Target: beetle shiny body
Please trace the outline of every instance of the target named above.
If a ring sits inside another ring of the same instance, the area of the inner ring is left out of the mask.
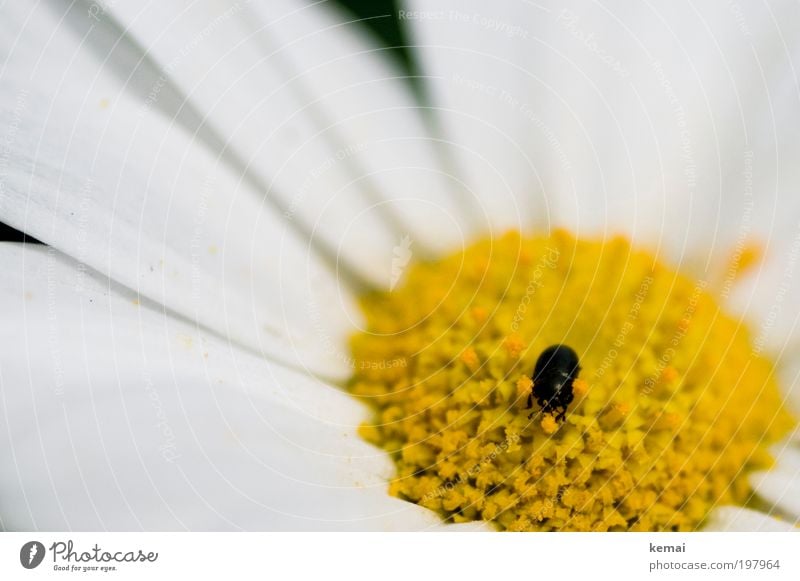
[[[527,401],[527,409],[532,409],[534,397],[544,413],[554,413],[557,421],[564,421],[567,408],[574,398],[573,383],[580,371],[579,360],[577,355],[573,349],[565,345],[553,345],[542,352],[537,360],[532,378],[533,386]],[[532,418],[534,412],[530,413],[528,419]]]

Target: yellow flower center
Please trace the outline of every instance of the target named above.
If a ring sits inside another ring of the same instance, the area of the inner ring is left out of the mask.
[[[488,520],[505,530],[694,530],[717,504],[747,504],[752,494],[745,473],[767,467],[773,462],[766,448],[795,424],[783,407],[771,363],[753,349],[749,332],[740,321],[724,312],[706,286],[662,264],[651,254],[635,249],[623,237],[608,241],[577,239],[559,230],[549,237],[522,238],[517,232],[479,243],[439,260],[412,266],[403,285],[391,292],[373,293],[361,298],[368,328],[351,339],[356,371],[348,387],[374,410],[374,418],[360,429],[364,438],[389,452],[398,468],[389,493],[437,511],[450,521]],[[535,398],[531,410],[526,409],[534,366],[542,351],[553,344],[569,345],[579,356],[581,368],[564,421],[542,411]]]

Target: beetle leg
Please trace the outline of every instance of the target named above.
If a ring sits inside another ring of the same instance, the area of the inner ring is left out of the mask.
[[[531,409],[533,406],[533,396],[532,392],[528,394],[527,401],[527,405],[525,409]]]

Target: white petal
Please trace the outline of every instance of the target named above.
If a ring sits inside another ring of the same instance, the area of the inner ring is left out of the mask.
[[[286,221],[281,221],[253,190],[180,128],[121,92],[108,109],[88,100],[92,91],[67,89],[53,96],[19,78],[12,81],[0,77],[0,127],[6,137],[2,169],[1,220],[53,246],[164,306],[253,350],[329,377],[345,377],[350,371],[342,346],[346,335],[358,321],[352,296],[306,242],[302,242]]]
[[[354,431],[366,411],[348,395],[310,378],[236,349],[144,303],[137,306],[135,296],[50,249],[0,244],[0,267],[11,275],[0,278],[0,316],[4,322],[0,365],[0,520],[10,529],[152,530],[161,529],[422,529],[438,526],[438,518],[431,512],[388,496],[386,478],[393,468],[387,456],[360,440]]]
[[[767,471],[755,472],[749,476],[750,482],[757,494],[774,505],[777,509],[794,516],[800,520],[800,451],[790,443],[787,443],[774,447],[773,451],[777,459],[774,467]]]
[[[743,242],[754,239],[764,245],[765,261],[750,276],[732,287],[730,306],[758,323],[754,336],[757,351],[763,351],[777,358],[781,367],[791,366],[793,378],[787,385],[796,385],[796,358],[800,317],[800,294],[795,274],[800,252],[800,198],[796,195],[800,177],[800,167],[791,161],[800,155],[800,82],[796,71],[800,60],[800,35],[793,24],[800,16],[800,8],[796,3],[780,2],[764,7],[747,6],[740,24],[749,41],[745,44],[750,62],[758,58],[756,66],[750,65],[751,80],[742,95],[749,100],[742,105],[742,117],[746,123],[748,141],[742,151],[752,153],[735,166],[737,181],[731,182],[732,199],[725,204],[729,213],[716,220],[728,229],[720,228],[722,242],[717,248],[739,250]],[[739,58],[733,64],[740,66]]]
[[[119,58],[135,61],[141,59],[141,55],[126,49],[125,42],[98,58],[93,48],[102,38],[102,27],[92,27],[97,22],[87,14],[86,6],[73,5],[70,10],[63,4],[58,11],[53,8],[54,2],[4,3],[0,8],[0,80],[24,82],[16,91],[22,98],[31,87],[45,88],[54,99],[63,93],[78,94],[84,99],[74,105],[77,112],[86,107],[96,112],[102,104],[111,105],[119,93],[135,85],[136,75],[121,79],[113,74],[111,63]],[[150,88],[155,79],[143,78],[146,87]]]
[[[800,412],[800,371],[797,354],[800,349],[800,279],[797,266],[800,259],[800,212],[789,203],[782,203],[776,209],[774,232],[766,236],[758,236],[762,241],[766,241],[764,261],[753,272],[733,286],[729,302],[730,308],[746,315],[756,323],[753,333],[754,346],[757,352],[769,355],[778,362],[787,392],[794,403],[796,412]],[[787,183],[786,188],[796,195],[797,187]],[[800,173],[794,183],[800,183]]]
[[[241,18],[251,23],[252,35],[247,39],[261,41],[270,51],[270,59],[286,65],[296,77],[291,80],[302,103],[325,124],[336,142],[354,146],[350,160],[355,164],[364,186],[379,193],[382,200],[392,200],[391,209],[398,218],[402,229],[417,240],[419,245],[437,251],[450,250],[463,244],[471,225],[469,207],[457,198],[459,184],[443,173],[438,152],[409,89],[407,81],[394,66],[386,49],[377,49],[367,38],[362,23],[349,22],[331,8],[331,3],[308,4],[298,0],[273,0],[247,4]],[[266,24],[265,28],[258,30],[258,24]]]
[[[331,15],[297,2],[234,5],[216,0],[202,0],[187,6],[181,2],[111,3],[107,9],[142,46],[186,96],[189,103],[204,114],[204,122],[223,138],[230,153],[243,162],[244,168],[288,216],[366,280],[380,286],[390,285],[393,252],[401,236],[410,235],[421,251],[429,247],[440,249],[458,244],[462,239],[460,209],[450,197],[411,97],[394,70],[380,62],[381,55],[371,54],[354,26],[337,25]]]
[[[800,345],[795,338],[795,343],[786,345],[781,350],[776,358],[778,365],[777,373],[779,381],[785,395],[785,403],[790,411],[796,417],[800,417],[800,361],[797,356],[797,350],[800,349]],[[797,430],[794,436],[796,442],[800,443],[800,430]],[[764,341],[764,336],[762,333],[757,341]]]
[[[738,507],[726,506],[714,510],[710,516],[703,530],[713,532],[800,532],[792,523],[780,520],[758,511]]]
[[[547,148],[540,149],[530,137],[549,134],[548,121],[540,119],[536,110],[537,102],[529,92],[531,74],[527,67],[535,50],[537,24],[546,14],[541,8],[522,2],[487,3],[478,1],[444,1],[433,4],[419,0],[409,0],[399,14],[401,24],[408,25],[442,131],[446,152],[454,161],[453,171],[456,177],[463,180],[480,213],[482,227],[494,231],[510,228],[529,230],[535,225],[545,226],[545,209],[541,194],[546,187],[550,159]]]
[[[797,222],[781,212],[792,212],[798,205],[788,197],[798,170],[791,160],[800,141],[796,64],[798,36],[796,2],[740,6],[722,0],[702,3],[672,2],[667,5],[612,3],[478,3],[409,1],[406,5],[421,11],[421,18],[407,21],[416,34],[421,59],[432,77],[439,107],[467,114],[494,126],[534,135],[534,144],[526,148],[535,163],[548,166],[543,182],[551,220],[585,234],[623,231],[666,252],[673,261],[696,260],[704,273],[709,258],[730,251],[741,236],[769,236],[775,221]],[[491,158],[515,159],[515,139],[505,146],[472,129],[469,120],[444,122],[454,140],[472,151],[494,150]],[[520,161],[514,169],[494,163],[504,175],[523,183]],[[515,88],[520,79],[528,81],[525,89]]]
[[[491,524],[485,521],[471,521],[466,523],[451,524],[445,525],[440,529],[444,532],[492,532],[496,530]]]

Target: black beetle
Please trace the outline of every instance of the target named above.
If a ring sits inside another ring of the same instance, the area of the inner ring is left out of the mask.
[[[526,409],[532,409],[534,397],[545,413],[556,412],[556,421],[564,421],[567,407],[574,400],[573,383],[580,371],[579,360],[577,355],[573,349],[565,345],[553,345],[544,350],[537,360],[532,378],[533,382],[532,390],[528,397]],[[530,413],[528,419],[532,418],[534,412]]]

